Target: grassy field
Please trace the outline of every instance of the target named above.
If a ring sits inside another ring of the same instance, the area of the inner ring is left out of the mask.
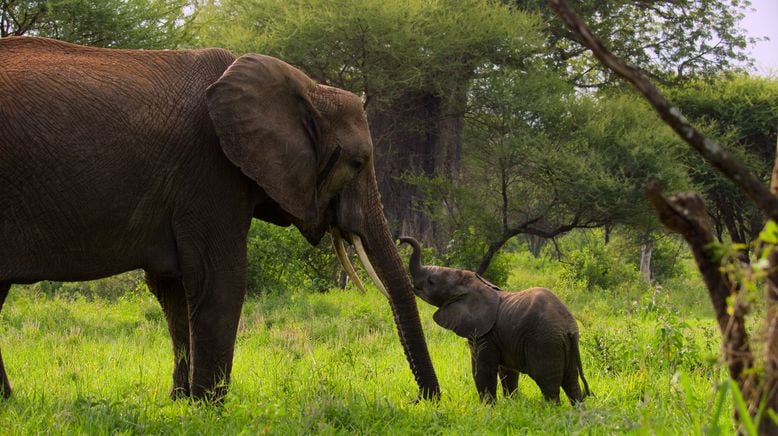
[[[223,408],[168,400],[172,355],[161,310],[149,292],[130,292],[115,300],[45,296],[35,287],[14,287],[0,318],[0,345],[15,395],[0,407],[0,434],[52,433],[57,434],[133,434],[138,433],[271,434],[609,434],[620,433],[657,434],[732,433],[731,400],[716,389],[725,372],[716,362],[719,340],[701,285],[693,281],[672,287],[643,291],[627,289],[595,294],[556,289],[580,321],[583,367],[595,396],[580,406],[546,404],[531,379],[521,378],[518,396],[487,407],[479,402],[469,371],[469,356],[465,341],[433,323],[431,307],[420,301],[421,315],[443,392],[441,401],[414,403],[416,387],[400,347],[387,303],[376,290],[364,296],[353,290],[318,294],[299,291],[247,301],[239,330],[231,390]],[[530,284],[556,286],[547,281],[541,269],[512,274],[509,285],[516,290]]]

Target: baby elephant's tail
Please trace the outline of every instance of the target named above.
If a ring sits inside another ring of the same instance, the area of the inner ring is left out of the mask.
[[[584,385],[584,389],[583,396],[594,396],[591,392],[583,371],[579,348],[579,335],[576,331],[576,333],[570,333],[570,337],[572,346],[572,349],[578,370],[579,375]]]

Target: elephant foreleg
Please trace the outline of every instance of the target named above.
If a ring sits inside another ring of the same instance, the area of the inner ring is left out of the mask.
[[[189,309],[191,396],[196,399],[204,399],[214,402],[221,402],[226,393],[230,378],[235,341],[246,285],[246,267],[245,242],[232,245],[233,250],[225,251],[210,248],[207,243],[196,248],[182,243],[183,282]]]
[[[2,379],[2,384],[0,394],[4,398],[9,398],[12,392],[10,384],[5,370],[3,360],[0,354],[0,376]],[[10,288],[10,284],[0,283],[0,310],[1,310],[7,296]]]
[[[477,390],[482,401],[488,403],[492,403],[496,399],[497,379],[499,360],[499,350],[491,341],[482,339],[476,340],[469,340],[471,355],[472,372]]]
[[[503,391],[503,395],[507,397],[512,395],[517,389],[519,377],[519,372],[515,370],[503,366],[499,366],[499,376]]]
[[[168,328],[172,341],[174,357],[173,385],[170,391],[171,398],[176,399],[190,396],[189,368],[190,352],[189,347],[190,341],[187,303],[184,288],[180,279],[159,278],[147,273],[146,280],[149,288],[158,300],[166,317]]]

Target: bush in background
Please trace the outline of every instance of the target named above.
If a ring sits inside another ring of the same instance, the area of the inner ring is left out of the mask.
[[[248,294],[278,293],[288,289],[308,289],[323,292],[335,285],[336,277],[341,268],[336,257],[329,234],[325,235],[317,246],[311,246],[295,227],[280,227],[253,219],[248,238]]]
[[[438,264],[450,267],[466,269],[475,271],[488,248],[484,242],[484,238],[476,236],[476,228],[471,226],[467,228],[455,230],[446,248],[446,253],[438,258],[441,260],[435,262],[426,260],[428,258],[432,259],[432,256],[425,258],[425,264]],[[509,244],[496,255],[483,275],[488,280],[498,286],[506,286],[512,266],[508,251],[517,248]]]
[[[641,280],[637,266],[629,261],[629,253],[624,252],[622,244],[610,243],[606,244],[603,232],[599,230],[583,231],[572,233],[559,241],[563,253],[561,277],[561,281],[571,288],[591,291],[614,290],[628,286],[639,284]]]

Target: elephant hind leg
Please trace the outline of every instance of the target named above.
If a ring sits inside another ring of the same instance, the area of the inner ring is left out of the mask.
[[[542,386],[541,389],[542,394],[545,400],[551,402],[558,403],[560,402],[559,391],[559,385],[552,386]]]
[[[571,403],[574,405],[583,401],[584,396],[591,395],[588,384],[584,376],[583,371],[580,354],[578,333],[569,333],[570,343],[570,354],[572,358],[568,363],[566,367],[562,383],[563,388]],[[582,392],[578,381],[579,375],[584,385],[584,392]]]
[[[4,398],[9,398],[12,392],[11,386],[7,376],[1,354],[0,355],[0,378],[2,378],[2,386],[0,386],[0,394]],[[10,284],[4,283],[0,283],[0,311],[10,290]]]
[[[562,383],[562,388],[566,394],[570,402],[574,405],[581,402],[583,399],[583,395],[578,380],[579,371],[576,364],[572,363],[566,367]]]
[[[159,302],[165,315],[173,346],[174,358],[173,385],[170,391],[171,399],[185,398],[190,396],[189,366],[190,356],[190,340],[187,303],[184,287],[180,279],[163,278],[146,273],[146,283]]]

